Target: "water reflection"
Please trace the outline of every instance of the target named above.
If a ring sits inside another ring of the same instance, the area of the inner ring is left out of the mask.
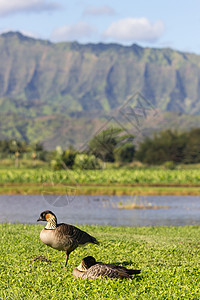
[[[61,207],[51,205],[58,196],[49,195],[44,197],[40,195],[35,196],[31,195],[0,195],[0,222],[15,222],[36,224],[36,221],[41,211],[48,209],[53,211],[57,216],[59,222],[64,222],[74,224],[95,224],[121,226],[159,226],[163,225],[170,226],[196,225],[196,224],[200,225],[200,196],[142,196],[138,198],[129,196],[75,196],[73,201],[69,201],[68,205]],[[153,206],[168,206],[168,209],[161,208],[159,209],[136,209],[132,210],[120,209],[116,208],[118,203],[128,203],[134,201],[142,201],[142,203],[149,203]],[[59,203],[66,200],[65,196],[61,196]]]

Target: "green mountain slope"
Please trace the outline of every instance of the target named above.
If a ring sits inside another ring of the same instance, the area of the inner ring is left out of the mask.
[[[26,37],[19,33],[10,32],[0,35],[0,138],[13,137],[23,139],[43,141],[47,147],[53,147],[57,144],[66,145],[70,143],[76,144],[80,139],[84,140],[90,135],[86,128],[91,127],[96,129],[99,124],[103,124],[105,115],[110,115],[124,103],[129,95],[139,92],[155,106],[161,112],[180,112],[186,114],[200,114],[200,56],[193,54],[183,53],[169,49],[158,49],[142,48],[136,45],[128,47],[112,44],[93,44],[81,45],[77,43],[60,43],[54,44],[47,41],[33,39]]]

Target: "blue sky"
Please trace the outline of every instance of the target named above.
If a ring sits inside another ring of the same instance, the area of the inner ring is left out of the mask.
[[[0,0],[0,32],[13,31],[19,31],[27,35],[56,42],[65,41],[77,41],[81,43],[86,43],[90,42],[95,43],[102,42],[106,43],[113,42],[125,45],[129,45],[136,43],[144,47],[151,47],[158,48],[169,47],[177,50],[197,53],[200,54],[200,0],[172,0],[138,0],[75,0],[71,1],[65,0]]]

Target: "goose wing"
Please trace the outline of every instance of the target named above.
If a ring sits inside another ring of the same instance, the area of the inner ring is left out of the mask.
[[[93,266],[92,266],[84,273],[88,273],[84,275],[88,276],[86,277],[92,279],[99,278],[103,278],[105,277],[113,279],[116,278],[129,278],[130,276],[128,273],[123,270],[119,270],[115,268],[109,266],[109,265],[101,263],[98,263]]]
[[[116,269],[120,272],[125,272],[130,275],[138,274],[142,271],[141,270],[135,269],[127,269],[126,267],[114,265],[115,264],[108,264],[111,268]]]
[[[84,231],[72,225],[71,225],[63,223],[57,225],[59,226],[56,228],[57,234],[58,236],[63,237],[68,240],[72,242],[71,243],[78,246],[79,245],[83,245],[89,243],[94,243],[98,244],[98,241],[93,237]]]

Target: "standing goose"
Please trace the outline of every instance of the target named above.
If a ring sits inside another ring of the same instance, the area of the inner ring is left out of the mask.
[[[63,223],[57,224],[57,219],[54,213],[48,210],[44,211],[40,215],[39,219],[36,221],[47,221],[47,224],[40,234],[40,238],[43,243],[55,249],[65,251],[66,255],[65,267],[66,267],[70,253],[74,250],[80,245],[84,245],[88,243],[100,244],[99,243],[94,237],[83,231],[74,226]]]
[[[122,278],[120,279],[128,278],[132,278],[132,275],[137,274],[138,274],[142,271],[135,269],[128,269],[124,267],[120,266],[117,266],[113,264],[107,264],[99,262],[96,262],[95,258],[91,256],[88,256],[82,260],[80,265],[73,270],[73,273],[74,277],[82,278],[85,279],[89,279],[104,278],[104,277],[113,279],[116,278]]]

